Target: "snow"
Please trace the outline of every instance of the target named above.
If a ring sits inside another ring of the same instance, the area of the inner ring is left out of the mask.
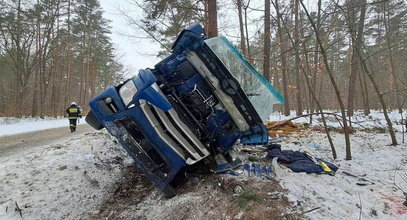
[[[0,136],[12,135],[29,132],[48,129],[59,127],[69,126],[68,119],[64,118],[47,118],[43,119],[37,118],[23,118],[21,119],[0,117]]]
[[[345,160],[345,146],[343,134],[332,132],[333,139],[339,158],[333,161],[329,144],[324,133],[308,130],[302,135],[294,135],[280,143],[283,149],[307,151],[315,156],[336,164],[339,168],[335,176],[299,173],[295,173],[286,168],[282,168],[277,177],[282,185],[287,191],[286,195],[300,213],[318,208],[305,214],[308,219],[407,219],[407,207],[402,204],[406,199],[402,192],[407,192],[407,144],[402,142],[401,125],[396,125],[399,146],[390,146],[389,134],[375,131],[357,131],[351,135],[352,160]],[[15,201],[23,211],[23,219],[79,219],[98,207],[108,195],[112,193],[123,175],[122,167],[131,161],[114,139],[105,130],[93,131],[85,134],[74,136],[69,135],[52,143],[29,148],[7,156],[0,155],[0,219],[21,219],[15,209]],[[37,130],[61,126],[67,126],[67,119],[47,120],[23,119],[19,121],[1,118],[0,123],[0,135],[11,135],[4,130],[17,129],[17,133],[28,132],[28,127]],[[352,119],[355,127],[366,128],[385,127],[386,124],[381,113],[375,110],[368,118],[358,112]],[[392,121],[399,123],[401,119],[399,112],[391,112]],[[147,211],[152,208],[153,200],[142,201]],[[291,117],[272,115],[270,120],[284,120]],[[334,127],[340,125],[330,117],[329,124]],[[306,118],[300,118],[294,122],[308,122]],[[314,121],[320,123],[319,119]]]
[[[389,138],[387,134],[375,134],[363,132],[359,132],[351,136],[352,152],[353,156],[352,160],[344,160],[345,154],[345,147],[343,135],[334,134],[334,141],[339,159],[332,160],[330,147],[324,134],[312,132],[306,140],[292,139],[282,144],[283,149],[288,149],[304,151],[308,151],[316,157],[320,157],[339,166],[336,176],[296,173],[284,168],[283,175],[279,177],[284,188],[288,189],[291,200],[305,206],[305,211],[317,207],[321,208],[308,214],[309,219],[359,219],[360,211],[362,219],[407,219],[407,207],[402,204],[406,199],[402,192],[407,192],[407,147],[406,143],[395,146],[389,146]],[[308,142],[318,143],[319,148],[309,147]],[[344,174],[347,172],[358,177],[354,177]]]
[[[356,128],[386,128],[387,126],[382,110],[372,110],[370,115],[365,116],[362,111],[356,111],[351,118],[352,126]],[[407,117],[407,111],[404,109],[403,116],[396,110],[388,111],[389,117],[393,124],[393,128],[397,131],[402,132],[405,127],[403,129],[402,123],[402,119],[405,121]],[[287,120],[296,116],[295,111],[291,111],[291,113],[288,117],[276,112],[270,115],[269,120],[272,121],[280,121]],[[342,121],[339,123],[335,117],[331,115],[326,115],[327,122],[328,126],[339,127],[341,126]],[[309,123],[309,117],[302,117],[293,121],[299,123]],[[320,125],[322,125],[321,115],[313,115],[313,121]],[[322,112],[334,113],[340,116],[342,114],[339,112],[329,110],[325,110]],[[339,121],[342,118],[338,117]],[[305,111],[303,114],[307,114]]]
[[[117,145],[106,131],[98,132],[93,131],[79,136],[73,136],[69,135],[65,138],[58,140],[54,143],[38,147],[5,157],[0,157],[0,219],[21,219],[19,213],[15,211],[15,201],[22,210],[23,219],[78,219],[103,201],[107,193],[115,190],[115,183],[119,181],[122,176],[121,168],[125,162],[129,164],[130,160],[121,147]]]

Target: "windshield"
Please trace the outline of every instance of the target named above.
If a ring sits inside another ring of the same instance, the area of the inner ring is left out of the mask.
[[[274,87],[250,64],[226,38],[221,36],[222,37],[211,38],[204,41],[206,43],[240,84],[241,87],[256,110],[263,121],[267,120],[271,114],[273,109],[273,104],[284,103],[284,99],[280,93],[276,91]]]

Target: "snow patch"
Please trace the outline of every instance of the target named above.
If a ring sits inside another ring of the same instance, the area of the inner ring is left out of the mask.
[[[34,131],[43,130],[60,127],[69,126],[69,122],[67,118],[47,118],[43,119],[39,118],[18,118],[0,117],[0,136],[12,135],[17,134],[30,132]]]
[[[117,183],[122,177],[122,167],[131,162],[131,160],[120,146],[103,130],[65,139],[51,145],[40,146],[24,151],[20,154],[6,157],[0,157],[0,219],[21,219],[18,212],[15,212],[16,202],[22,211],[23,219],[78,219],[103,201],[108,193],[114,191]]]

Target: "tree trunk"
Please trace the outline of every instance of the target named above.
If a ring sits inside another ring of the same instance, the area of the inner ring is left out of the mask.
[[[263,74],[265,78],[269,81],[270,81],[270,53],[271,41],[270,37],[271,33],[270,28],[271,24],[270,19],[270,0],[265,0],[265,9],[264,28],[264,46],[263,51],[264,55],[263,70]]]
[[[245,28],[246,38],[247,54],[247,58],[250,60],[248,61],[252,61],[250,47],[249,37],[248,30],[248,23],[247,18],[248,20],[247,10],[249,6],[250,2],[250,0],[249,0],[247,4],[248,5],[243,6],[244,12],[244,16],[245,22],[244,21]]]
[[[242,0],[237,0],[238,15],[239,19],[240,38],[240,45],[243,55],[247,58],[246,44],[245,42],[244,25],[243,21],[242,6]]]
[[[67,69],[65,77],[65,85],[64,100],[64,104],[67,105],[69,101],[68,98],[73,98],[68,96],[70,96],[70,79],[72,74],[71,71],[72,56],[71,36],[71,0],[68,0],[68,7],[67,29],[67,39],[68,37],[67,46]],[[64,110],[64,108],[61,109]],[[65,114],[64,111],[63,114]]]
[[[325,66],[325,68],[331,81],[331,83],[334,89],[341,111],[342,121],[344,129],[345,138],[346,152],[346,160],[351,160],[352,158],[351,154],[351,150],[349,134],[349,129],[347,123],[346,115],[345,111],[345,107],[341,97],[340,92],[329,64],[326,53],[325,49],[319,36],[319,34],[316,28],[316,26],[310,15],[303,2],[301,0],[301,4],[311,24],[316,36],[321,53]]]
[[[319,70],[319,56],[318,47],[318,43],[315,39],[315,44],[314,48],[315,52],[314,51],[313,68],[312,66],[313,71],[312,78],[311,82],[312,88],[309,88],[314,90],[314,92],[317,91],[317,77]],[[318,0],[317,17],[316,26],[318,31],[320,30],[320,26],[321,10],[321,0]],[[313,113],[314,113],[314,99],[311,99],[310,102],[310,112]],[[313,120],[313,116],[311,113],[310,118],[310,123],[311,125]],[[322,83],[322,78],[321,81]]]
[[[369,78],[379,99],[380,103],[382,107],[384,116],[388,126],[389,132],[391,139],[392,142],[391,145],[395,146],[398,144],[397,141],[393,128],[391,120],[388,115],[386,102],[384,100],[383,95],[380,90],[379,87],[374,79],[373,75],[370,73],[364,60],[362,56],[361,51],[357,51],[358,54],[362,64],[363,69],[365,73]]]
[[[351,60],[351,71],[349,84],[348,103],[348,116],[353,116],[354,106],[355,93],[357,76],[359,71],[360,64],[359,60],[359,56],[357,54],[356,50],[360,50],[362,44],[364,28],[364,24],[366,11],[366,0],[361,0],[356,3],[360,4],[360,16],[357,30],[356,39],[352,37],[353,45],[353,51]],[[353,13],[349,19],[353,19],[353,21],[349,21],[350,25],[350,31],[352,36],[354,36],[354,23],[355,14],[353,10],[353,3],[349,3]]]
[[[207,2],[208,8],[207,6],[208,12],[208,22],[207,33],[209,38],[215,37],[218,36],[217,10],[217,0],[207,0]]]
[[[299,72],[300,66],[300,58],[299,53],[295,53],[295,73],[297,90],[298,90],[296,95],[297,101],[297,109],[296,114],[297,116],[302,115],[303,110],[302,103],[302,99],[301,95],[302,91],[301,87],[301,76]],[[295,0],[294,7],[295,20],[294,35],[294,40],[295,44],[293,45],[296,49],[298,52],[299,38],[298,32],[299,28],[299,17],[298,8],[299,0]]]
[[[387,2],[383,2],[383,17],[384,21],[383,21],[385,29],[385,35],[388,48],[389,52],[389,58],[391,75],[392,83],[392,91],[396,91],[398,90],[397,79],[397,73],[395,69],[393,54],[392,48],[391,46],[391,42],[389,30],[389,25],[387,16],[389,16],[389,13],[386,13],[386,6]],[[395,92],[394,96],[395,96],[396,105],[399,111],[399,113],[402,113],[402,107],[398,93],[399,92]]]
[[[335,147],[331,137],[330,132],[328,126],[326,122],[325,115],[323,114],[323,110],[322,106],[318,100],[312,85],[309,78],[310,73],[306,71],[305,70],[302,66],[298,66],[300,67],[305,79],[307,85],[313,99],[318,108],[319,112],[321,113],[321,117],[324,127],[325,132],[327,136],[329,143],[330,144],[333,157],[333,159],[337,159],[337,155]],[[283,23],[285,28],[288,33],[288,36],[292,44],[296,54],[299,54],[299,48],[295,45],[296,43],[291,36],[288,31],[288,29],[286,25],[282,22]],[[310,70],[308,63],[307,62],[308,70]],[[305,55],[307,53],[305,49],[304,51]]]
[[[288,80],[287,73],[288,75],[287,68],[287,60],[286,56],[285,45],[282,27],[281,28],[281,23],[282,17],[279,9],[279,5],[278,0],[275,0],[275,7],[277,15],[277,30],[279,38],[280,50],[280,57],[282,65],[282,73],[283,93],[285,98],[284,109],[284,115],[289,117],[290,113],[290,104],[288,90]]]

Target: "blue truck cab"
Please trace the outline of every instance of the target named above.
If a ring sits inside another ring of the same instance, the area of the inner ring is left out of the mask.
[[[92,99],[89,104],[90,108],[86,121],[96,129],[106,128],[110,134],[114,136],[133,159],[137,166],[154,185],[160,189],[169,197],[177,195],[173,183],[176,176],[189,167],[200,166],[206,166],[212,170],[216,170],[215,157],[222,155],[228,163],[236,165],[236,160],[230,156],[229,152],[238,140],[243,144],[260,145],[268,143],[268,133],[263,123],[264,117],[275,102],[285,102],[281,96],[241,55],[226,38],[222,37],[207,39],[203,29],[200,25],[195,25],[182,31],[173,45],[171,55],[156,64],[154,69],[140,70],[136,76],[118,85],[109,88]],[[241,78],[247,88],[245,92],[241,86]],[[253,104],[260,107],[256,109]],[[270,108],[264,112],[264,108]]]

